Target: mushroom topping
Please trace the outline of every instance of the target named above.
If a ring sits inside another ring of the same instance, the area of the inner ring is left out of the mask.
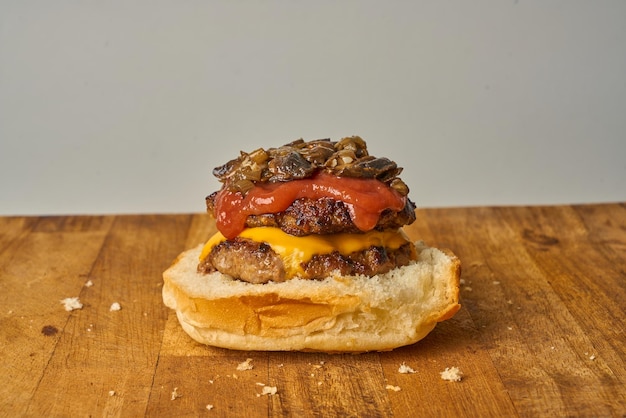
[[[405,197],[408,193],[408,186],[398,177],[402,170],[396,163],[387,158],[377,158],[369,155],[365,141],[357,136],[343,138],[336,142],[329,139],[322,139],[306,142],[302,138],[277,148],[270,148],[266,150],[260,148],[250,153],[241,152],[240,156],[213,170],[213,174],[231,191],[237,191],[245,194],[259,182],[280,182],[311,177],[320,170],[325,170],[337,176],[360,178],[374,178],[387,184]]]

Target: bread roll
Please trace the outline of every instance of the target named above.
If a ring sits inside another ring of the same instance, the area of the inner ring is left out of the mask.
[[[338,275],[320,281],[295,279],[280,283],[253,284],[233,279],[218,272],[206,275],[199,274],[196,270],[202,245],[182,253],[164,274],[163,300],[166,305],[175,310],[182,327],[194,340],[207,345],[239,350],[345,352],[386,351],[416,342],[426,336],[438,322],[452,317],[460,307],[458,302],[460,262],[452,252],[429,247],[417,242],[418,260],[408,265],[374,277],[358,276],[343,277]]]

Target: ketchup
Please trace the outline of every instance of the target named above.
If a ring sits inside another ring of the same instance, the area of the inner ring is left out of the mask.
[[[215,204],[217,229],[229,240],[237,236],[245,227],[246,218],[250,215],[257,215],[281,212],[288,208],[294,200],[301,198],[317,199],[322,198],[332,198],[346,203],[349,207],[352,220],[358,229],[365,232],[373,229],[378,222],[380,214],[386,209],[397,211],[402,210],[406,203],[406,198],[379,180],[336,176],[321,172],[310,178],[301,179],[284,182],[258,184],[244,196],[239,192],[232,192],[224,188],[217,193]]]

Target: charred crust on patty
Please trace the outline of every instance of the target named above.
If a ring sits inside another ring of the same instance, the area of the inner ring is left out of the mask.
[[[224,241],[214,247],[209,254],[198,266],[198,272],[206,274],[218,271],[240,280],[255,284],[260,284],[272,281],[279,282],[287,280],[285,267],[280,256],[273,251],[269,245],[244,238],[237,238]],[[326,254],[314,255],[309,261],[302,264],[302,273],[300,277],[304,279],[320,280],[337,273],[344,276],[355,275],[361,275],[372,276],[386,273],[394,268],[407,265],[415,258],[414,248],[410,242],[395,249],[388,249],[378,246],[371,246],[364,250],[345,255],[336,251]]]
[[[282,260],[271,248],[268,244],[256,242],[248,239],[236,238],[232,240],[224,241],[214,247],[207,257],[198,264],[198,272],[203,273],[221,272],[251,283],[265,283],[269,281],[281,282],[285,280],[285,269]]]
[[[284,211],[278,213],[247,216],[246,227],[276,227],[291,235],[298,236],[304,236],[312,234],[318,234],[323,235],[339,233],[357,233],[361,232],[354,223],[351,217],[349,206],[343,202],[328,198],[316,199],[301,198],[296,200]],[[415,209],[415,204],[407,197],[405,207],[399,212],[388,210],[382,212],[374,229],[380,231],[398,228],[412,223],[416,220]],[[215,218],[215,199],[218,192],[214,192],[206,198],[207,211]]]
[[[322,279],[338,272],[343,276],[360,275],[373,276],[385,273],[397,267],[408,265],[414,258],[412,245],[408,243],[396,249],[388,249],[378,246],[372,246],[362,251],[358,251],[347,255],[343,255],[336,251],[328,254],[315,255],[304,265],[305,277],[311,279]]]

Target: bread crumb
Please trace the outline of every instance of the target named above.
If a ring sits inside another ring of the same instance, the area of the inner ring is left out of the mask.
[[[178,393],[177,389],[179,388],[175,387],[171,394],[171,400],[173,401],[178,398],[182,397],[182,395]]]
[[[513,330],[513,327],[509,326],[507,326],[508,331],[509,330]]]
[[[113,302],[110,307],[110,311],[117,311],[121,310],[121,307],[119,303],[117,302]]]
[[[82,309],[84,305],[80,302],[79,297],[72,297],[70,298],[66,298],[60,301],[63,304],[66,311],[71,311],[77,309]]]
[[[404,374],[409,374],[416,373],[414,369],[407,365],[403,362],[400,366],[398,370],[399,373]]]
[[[280,364],[279,364],[276,366],[280,368],[285,366],[284,365],[283,363],[282,363]]]
[[[465,285],[466,282],[465,279],[461,278],[460,280],[459,278],[459,284],[461,285]]]
[[[239,364],[238,365],[236,369],[239,371],[253,370],[252,360],[253,361],[251,358],[249,358],[245,361]]]
[[[596,358],[596,356],[594,355],[592,355],[588,358],[592,361],[594,361]]]
[[[500,283],[500,281],[493,281],[493,283],[492,281],[493,285],[499,285]]]
[[[472,292],[473,288],[472,290],[472,287],[468,286],[465,286],[463,289],[463,290],[468,292]]]
[[[256,396],[265,395],[275,395],[277,392],[277,387],[267,386],[263,386],[261,394]]]
[[[398,386],[396,386],[388,384],[386,387],[387,390],[391,390],[397,392],[401,390],[402,389]]]
[[[84,285],[86,287],[92,287],[93,285],[93,284],[92,280],[88,280]]]
[[[463,373],[462,373],[458,367],[447,367],[444,371],[440,373],[442,379],[448,381],[454,381],[458,382],[462,380]]]
[[[111,390],[108,392],[109,396],[113,396],[117,393],[113,390]]]
[[[207,404],[206,407],[207,410],[211,410],[215,407],[211,404]]]
[[[262,386],[267,386],[263,383],[258,382],[254,384],[257,384],[255,385]]]

